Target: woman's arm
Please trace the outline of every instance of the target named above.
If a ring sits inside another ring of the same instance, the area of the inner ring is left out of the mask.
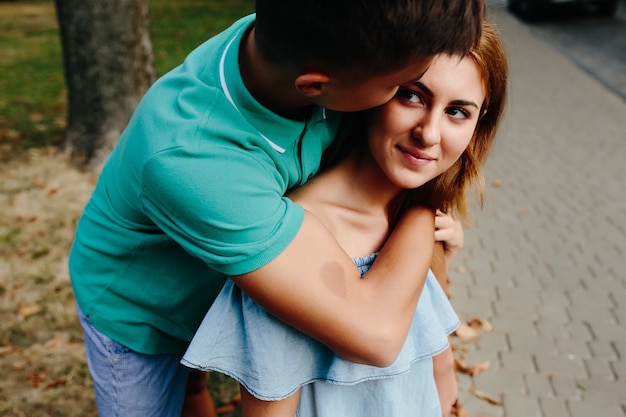
[[[399,221],[374,264],[363,279],[350,258],[342,249],[322,223],[312,213],[306,212],[302,226],[291,244],[275,259],[260,269],[244,275],[233,277],[236,284],[253,299],[270,312],[291,325],[319,340],[341,356],[350,361],[378,366],[388,366],[396,358],[406,338],[431,260],[433,251],[434,213],[427,208],[413,208]]]

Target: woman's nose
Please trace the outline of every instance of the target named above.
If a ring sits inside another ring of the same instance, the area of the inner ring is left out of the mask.
[[[431,113],[427,115],[423,115],[417,122],[412,135],[419,141],[422,146],[429,147],[438,144],[440,141],[441,135],[439,122],[441,121],[435,115]]]

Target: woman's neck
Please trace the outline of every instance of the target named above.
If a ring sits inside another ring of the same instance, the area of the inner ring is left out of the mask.
[[[336,166],[310,180],[307,184],[290,194],[290,198],[314,214],[324,223],[347,253],[353,257],[365,255],[379,250],[389,234],[388,211],[389,204],[398,191],[397,187],[390,183],[369,155],[360,158],[354,153]]]

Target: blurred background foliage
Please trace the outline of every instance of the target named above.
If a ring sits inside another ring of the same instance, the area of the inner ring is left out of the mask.
[[[0,85],[0,156],[5,159],[24,149],[57,145],[61,142],[66,122],[66,93],[58,25],[53,0],[24,0],[0,1]],[[180,1],[150,0],[150,26],[157,72],[159,76],[181,63],[186,55],[199,44],[228,26],[238,18],[253,12],[254,4],[253,0],[184,0]]]

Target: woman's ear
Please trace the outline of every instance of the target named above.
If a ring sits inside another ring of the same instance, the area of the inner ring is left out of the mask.
[[[295,82],[295,86],[298,91],[302,94],[307,97],[315,97],[321,95],[325,90],[331,78],[326,74],[318,72],[311,72],[302,74],[296,78]]]

